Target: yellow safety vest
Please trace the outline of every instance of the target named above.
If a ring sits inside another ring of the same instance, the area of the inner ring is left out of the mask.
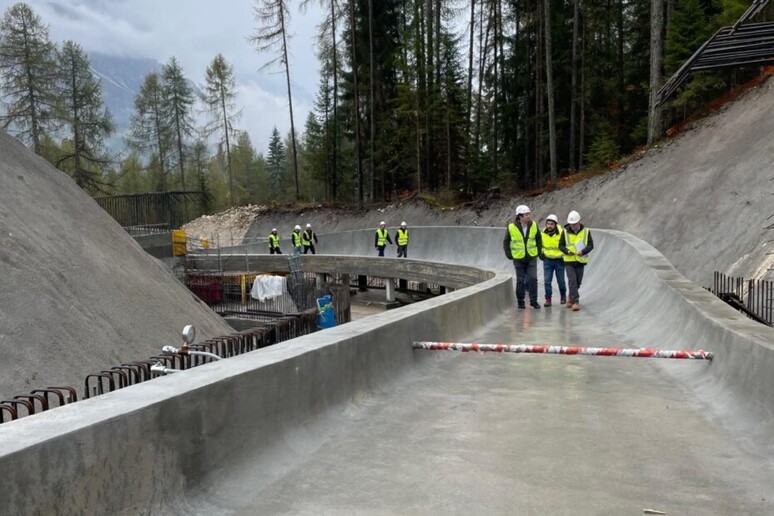
[[[561,228],[557,227],[557,233],[554,235],[550,235],[543,231],[542,234],[542,245],[544,256],[550,259],[558,259],[563,257],[563,253],[559,250],[559,245],[563,232]]]
[[[530,225],[526,242],[526,251],[525,248],[525,239],[520,226],[519,228],[513,223],[509,224],[508,228],[510,235],[510,242],[511,254],[513,259],[523,259],[527,255],[535,258],[538,254],[536,237],[538,232],[537,225],[533,220]]]
[[[293,231],[292,235],[293,247],[300,247],[301,245],[301,237],[299,233]]]
[[[388,233],[387,229],[381,230],[383,229],[377,229],[376,232],[378,237],[377,240],[377,246],[380,247],[386,246],[386,241]]]
[[[408,230],[398,229],[397,245],[402,246],[404,246],[408,244]]]
[[[279,239],[278,235],[270,234],[269,237],[270,248],[273,249],[279,248]]]
[[[312,232],[311,230],[309,231],[304,231],[303,234],[303,245],[306,246],[310,246],[312,243]]]
[[[576,256],[576,243],[582,240],[585,248],[588,243],[588,230],[584,227],[579,233],[574,234],[569,231],[564,231],[563,233],[565,237],[565,245],[568,251],[573,254],[563,256],[564,262],[576,262],[585,264],[589,262],[588,255],[580,256]]]

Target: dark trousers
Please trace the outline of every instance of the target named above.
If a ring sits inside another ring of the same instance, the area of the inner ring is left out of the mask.
[[[568,282],[569,294],[569,300],[573,303],[579,303],[579,289],[581,285],[583,277],[585,265],[575,262],[565,262],[565,268]]]
[[[397,256],[407,258],[407,245],[398,245],[397,252]]]
[[[311,245],[304,245],[304,254],[308,254],[310,251],[313,255],[316,254],[314,245],[313,244]]]
[[[565,271],[565,263],[562,258],[556,259],[551,259],[547,258],[543,261],[544,277],[544,291],[546,299],[552,299],[552,288],[553,276],[555,272],[561,298],[566,298]]]
[[[519,304],[523,304],[525,297],[525,288],[529,291],[530,304],[537,303],[538,292],[537,289],[537,259],[531,259],[527,260],[513,260],[517,278],[516,283],[516,296]]]
[[[275,248],[270,248],[270,254],[282,254],[282,253],[279,247]]]
[[[382,257],[384,256],[385,246],[377,246],[378,254],[378,256]]]

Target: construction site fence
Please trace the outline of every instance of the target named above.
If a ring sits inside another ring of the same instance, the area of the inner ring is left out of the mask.
[[[750,318],[759,322],[770,326],[774,325],[774,281],[746,279],[742,277],[732,277],[716,271],[713,278],[713,285],[709,290],[718,297]]]

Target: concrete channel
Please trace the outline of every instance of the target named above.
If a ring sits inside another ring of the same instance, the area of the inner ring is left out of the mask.
[[[502,254],[502,228],[412,228],[409,252],[412,262],[373,258],[371,229],[321,236],[320,252],[342,255],[309,257],[320,271],[359,268],[388,277],[414,275],[457,289],[445,295],[243,355],[0,426],[0,492],[5,493],[1,513],[274,514],[642,514],[646,508],[673,514],[772,514],[774,504],[774,330],[751,322],[681,275],[651,246],[623,232],[594,230],[596,247],[581,292],[582,311],[574,313],[562,308],[516,310],[509,263]],[[639,359],[432,352],[410,349],[414,339],[595,346],[705,349],[716,354],[712,362]]]

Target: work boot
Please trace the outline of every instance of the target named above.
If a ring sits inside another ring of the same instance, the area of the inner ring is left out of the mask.
[[[561,305],[565,305],[567,301],[566,297],[561,297],[560,299],[560,303]]]
[[[518,301],[518,308],[521,309],[525,309],[525,302],[523,301]]]
[[[551,298],[546,298],[545,302],[543,306],[546,307],[550,307],[552,306],[552,302]]]
[[[566,303],[566,307],[569,308],[571,308],[573,304],[573,302],[569,299],[567,299]]]
[[[572,305],[572,311],[578,311],[580,310],[580,306],[577,302]]]
[[[541,308],[539,303],[536,301],[532,301],[531,300],[530,305],[533,309],[539,309]]]

